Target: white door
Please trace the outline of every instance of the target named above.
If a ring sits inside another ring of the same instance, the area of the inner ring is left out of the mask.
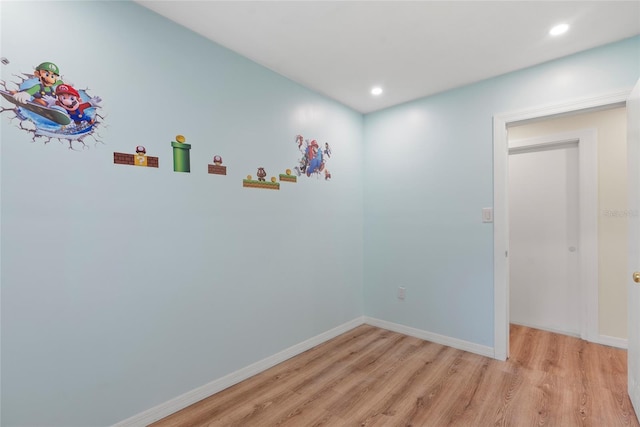
[[[640,202],[640,158],[640,80],[639,80],[627,101],[628,147],[629,213],[629,242],[628,315],[628,391],[636,413],[640,417],[640,283],[635,283],[632,278],[635,272],[640,272],[640,220],[639,216]]]
[[[579,267],[578,248],[579,226],[579,208],[578,141],[570,143],[548,144],[543,147],[528,147],[519,141],[520,148],[509,150],[509,247],[510,319],[513,323],[576,336],[580,335],[581,327],[580,294],[578,277]]]

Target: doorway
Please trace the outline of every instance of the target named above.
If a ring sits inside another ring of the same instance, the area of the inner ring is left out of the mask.
[[[542,146],[536,143],[536,139],[509,141],[509,244],[510,250],[509,265],[510,323],[575,336],[581,336],[581,324],[579,266],[579,185],[578,162],[579,140],[566,142],[549,136],[548,143]]]
[[[496,359],[504,360],[508,357],[509,331],[509,224],[508,199],[508,170],[509,169],[507,127],[511,135],[512,128],[527,124],[536,123],[549,118],[564,117],[584,112],[591,112],[620,107],[624,107],[629,91],[623,91],[604,96],[553,106],[542,107],[514,113],[495,115],[494,120],[494,274],[495,333],[494,348],[494,355]],[[583,325],[591,320],[584,314],[581,321]],[[598,325],[597,321],[586,330],[597,330]],[[597,336],[589,340],[598,342]],[[596,208],[596,220],[599,213]],[[597,305],[594,312],[598,313]],[[584,242],[580,242],[581,249]]]

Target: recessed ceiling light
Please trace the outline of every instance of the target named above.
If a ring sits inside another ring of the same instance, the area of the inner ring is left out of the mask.
[[[381,87],[375,87],[371,89],[371,94],[375,96],[376,96],[380,95],[383,91]]]
[[[563,34],[568,31],[569,27],[569,25],[565,23],[554,26],[549,32],[549,34],[553,36],[557,36]]]

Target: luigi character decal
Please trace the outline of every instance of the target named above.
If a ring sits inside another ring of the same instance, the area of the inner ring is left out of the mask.
[[[24,90],[18,92],[16,91],[12,91],[12,96],[14,100],[22,104],[26,104],[28,101],[32,101],[46,107],[46,102],[42,99],[46,96],[55,96],[55,90],[56,86],[62,83],[59,77],[60,73],[59,69],[54,63],[48,62],[43,62],[34,70],[34,75],[38,80],[36,83]]]
[[[0,80],[0,95],[12,106],[8,107],[2,106],[0,112],[12,112],[19,121],[19,128],[33,134],[33,142],[39,137],[45,138],[45,143],[54,138],[68,140],[71,148],[75,148],[74,142],[78,142],[85,146],[83,139],[89,135],[98,140],[94,134],[102,118],[97,109],[102,101],[100,97],[89,95],[86,90],[75,87],[63,80],[59,66],[52,62],[41,62],[32,73],[22,73],[23,77],[21,82],[15,83],[16,88],[7,88],[8,83]]]

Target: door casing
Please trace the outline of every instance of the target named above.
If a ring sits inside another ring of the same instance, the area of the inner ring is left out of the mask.
[[[636,414],[640,416],[640,286],[632,279],[634,272],[640,270],[640,225],[637,217],[640,206],[640,169],[637,164],[640,153],[640,123],[639,119],[640,113],[640,81],[639,79],[627,100],[627,118],[628,194],[628,206],[634,218],[629,221],[628,274],[627,278],[628,306],[628,351],[627,355],[628,363],[628,393]]]

